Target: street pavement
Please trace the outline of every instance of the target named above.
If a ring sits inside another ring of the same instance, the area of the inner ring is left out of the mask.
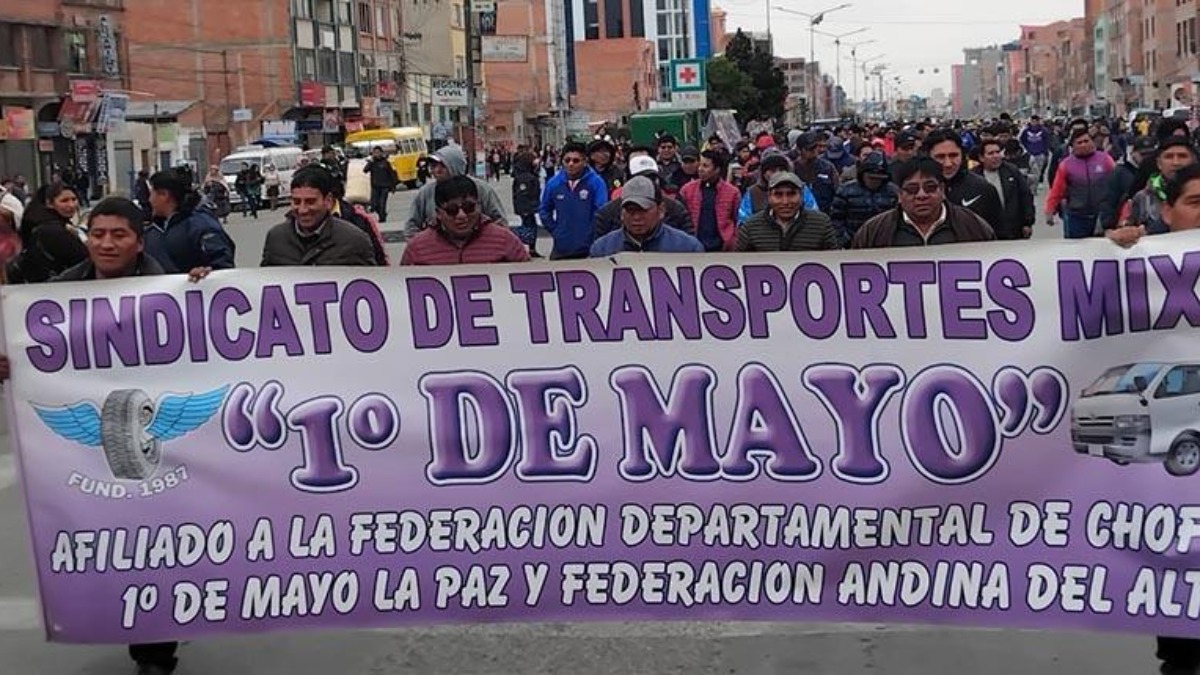
[[[1152,657],[1154,640],[1144,637],[1080,633],[984,630],[937,627],[801,623],[680,622],[676,623],[544,624],[445,626],[409,629],[244,636],[193,642],[182,647],[179,675],[377,675],[665,675],[669,674],[774,675],[956,675],[963,672],[973,675],[1125,675],[1158,672]],[[45,643],[41,629],[23,500],[17,480],[6,421],[0,418],[0,591],[0,675],[131,675],[134,669],[121,647],[80,647]],[[257,220],[232,217],[227,227],[237,243],[239,266],[257,266],[266,230],[283,216],[266,212]],[[414,192],[399,192],[392,197],[386,231],[400,230]],[[493,183],[508,204],[509,181]],[[1040,225],[1038,239],[1061,235]],[[398,260],[403,244],[389,244],[389,252]]]

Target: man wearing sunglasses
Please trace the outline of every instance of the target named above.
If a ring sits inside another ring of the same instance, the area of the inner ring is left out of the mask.
[[[856,249],[920,246],[989,241],[995,240],[996,236],[990,225],[969,209],[950,203],[946,197],[946,186],[941,164],[925,156],[908,162],[896,171],[900,188],[899,207],[877,215],[864,223],[853,238],[850,248]]]
[[[400,265],[440,265],[526,262],[530,260],[529,250],[507,226],[482,216],[477,183],[467,176],[455,176],[436,184],[434,191],[437,224],[434,228],[424,230],[409,240],[402,257]]]
[[[572,142],[565,145],[562,152],[562,170],[547,182],[543,190],[539,211],[539,218],[544,228],[552,235],[554,243],[551,255],[552,260],[587,258],[594,239],[593,225],[596,215],[608,200],[608,188],[604,181],[587,163],[587,148],[582,143]]]

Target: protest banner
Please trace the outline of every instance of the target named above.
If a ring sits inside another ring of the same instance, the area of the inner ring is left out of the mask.
[[[1127,252],[1103,240],[774,256],[636,256],[574,264],[376,270],[295,268],[218,272],[195,286],[178,276],[2,288],[5,337],[13,373],[8,389],[48,637],[54,641],[116,643],[274,630],[340,629],[442,622],[732,619],[889,622],[1086,629],[1200,636],[1200,492],[1200,341],[1200,235],[1151,236]]]

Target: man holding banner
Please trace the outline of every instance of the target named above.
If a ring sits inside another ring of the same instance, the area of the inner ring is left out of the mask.
[[[82,281],[116,279],[137,276],[155,276],[165,274],[163,268],[151,257],[144,253],[144,218],[141,209],[132,201],[119,197],[111,197],[101,201],[91,211],[88,218],[87,239],[88,259],[64,272],[50,281]],[[138,675],[169,675],[176,667],[177,641],[130,645],[129,654],[138,666]],[[7,355],[0,355],[0,383],[9,379],[10,367]]]
[[[1174,179],[1167,182],[1164,189],[1165,199],[1161,207],[1161,218],[1169,233],[1200,229],[1200,165],[1192,164],[1178,171]],[[1161,671],[1163,675],[1194,675],[1200,668],[1200,640],[1172,637],[1159,637],[1157,655],[1163,664]],[[1113,241],[1124,247],[1131,247],[1148,233],[1145,225],[1122,227],[1107,231],[1107,236]]]

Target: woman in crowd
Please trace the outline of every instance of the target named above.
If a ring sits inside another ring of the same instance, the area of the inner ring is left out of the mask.
[[[35,194],[25,212],[19,231],[23,251],[9,267],[8,280],[12,283],[37,283],[44,282],[85,260],[88,256],[81,232],[74,222],[78,212],[78,200],[73,187],[59,182],[43,186]]]

